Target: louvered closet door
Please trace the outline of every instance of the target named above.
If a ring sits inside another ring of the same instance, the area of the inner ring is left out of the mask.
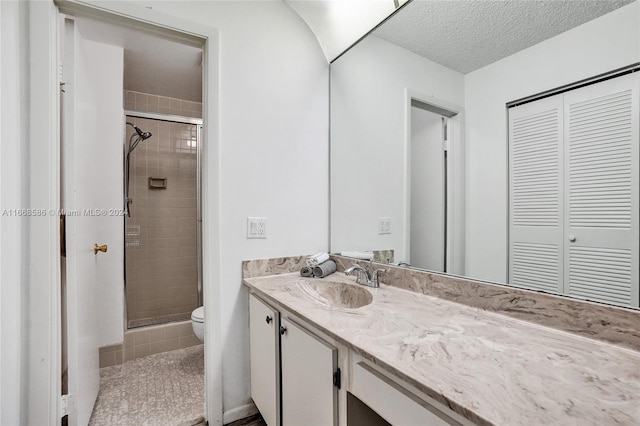
[[[639,231],[638,174],[639,76],[632,74],[565,93],[565,232],[565,294],[604,302],[638,307]]]
[[[563,157],[561,140],[563,136],[563,105],[562,94],[510,109],[509,114],[510,198],[511,202],[510,223],[510,251],[509,282],[514,285],[557,293],[562,291],[563,244],[562,237],[563,215],[563,196],[562,173]]]

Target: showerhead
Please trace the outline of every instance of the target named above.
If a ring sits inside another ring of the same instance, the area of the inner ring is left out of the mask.
[[[132,126],[135,130],[138,136],[138,137],[132,144],[131,141],[132,137],[130,140],[129,153],[131,153],[139,143],[140,142],[149,138],[153,135],[149,132],[144,132],[139,128],[133,124],[129,122],[126,124]]]
[[[143,139],[141,140],[145,140],[152,136],[152,133],[148,132],[143,132],[140,128],[133,124],[129,122],[125,123],[128,125],[129,125],[134,128],[139,137]]]
[[[152,136],[152,133],[148,132],[144,132],[139,128],[137,126],[133,126],[137,133],[142,139],[143,140],[145,140]]]

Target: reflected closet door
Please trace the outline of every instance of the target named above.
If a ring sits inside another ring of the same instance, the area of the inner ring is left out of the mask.
[[[564,105],[565,125],[564,134],[565,166],[565,225],[564,230],[565,252],[564,292],[572,296],[621,305],[638,307],[639,232],[638,176],[639,75],[631,74],[565,93]]]
[[[509,109],[510,209],[510,253],[509,283],[518,286],[555,293],[563,293],[563,175],[563,152],[562,148],[563,128],[563,95],[559,95]]]

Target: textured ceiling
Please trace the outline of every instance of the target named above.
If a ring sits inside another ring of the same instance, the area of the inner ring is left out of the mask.
[[[200,102],[202,98],[202,70],[201,65],[202,49],[172,41],[157,34],[152,34],[129,27],[117,26],[104,22],[87,18],[75,18],[80,32],[87,39],[124,48],[124,89]]]
[[[375,31],[375,35],[447,67],[466,74],[612,11],[635,0],[535,0],[415,0]]]

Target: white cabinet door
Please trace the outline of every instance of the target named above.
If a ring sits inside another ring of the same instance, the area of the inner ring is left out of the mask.
[[[631,74],[565,93],[565,144],[565,271],[564,278],[566,294],[598,301],[621,305],[638,307],[639,231],[639,187],[638,158],[639,101],[640,95],[638,74]]]
[[[337,388],[334,384],[334,374],[337,369],[337,349],[308,332],[288,319],[282,318],[281,324],[282,407],[282,426],[328,426],[337,424]]]
[[[250,353],[251,375],[251,396],[268,426],[280,426],[279,361],[278,331],[279,327],[279,313],[252,294],[250,300]]]

